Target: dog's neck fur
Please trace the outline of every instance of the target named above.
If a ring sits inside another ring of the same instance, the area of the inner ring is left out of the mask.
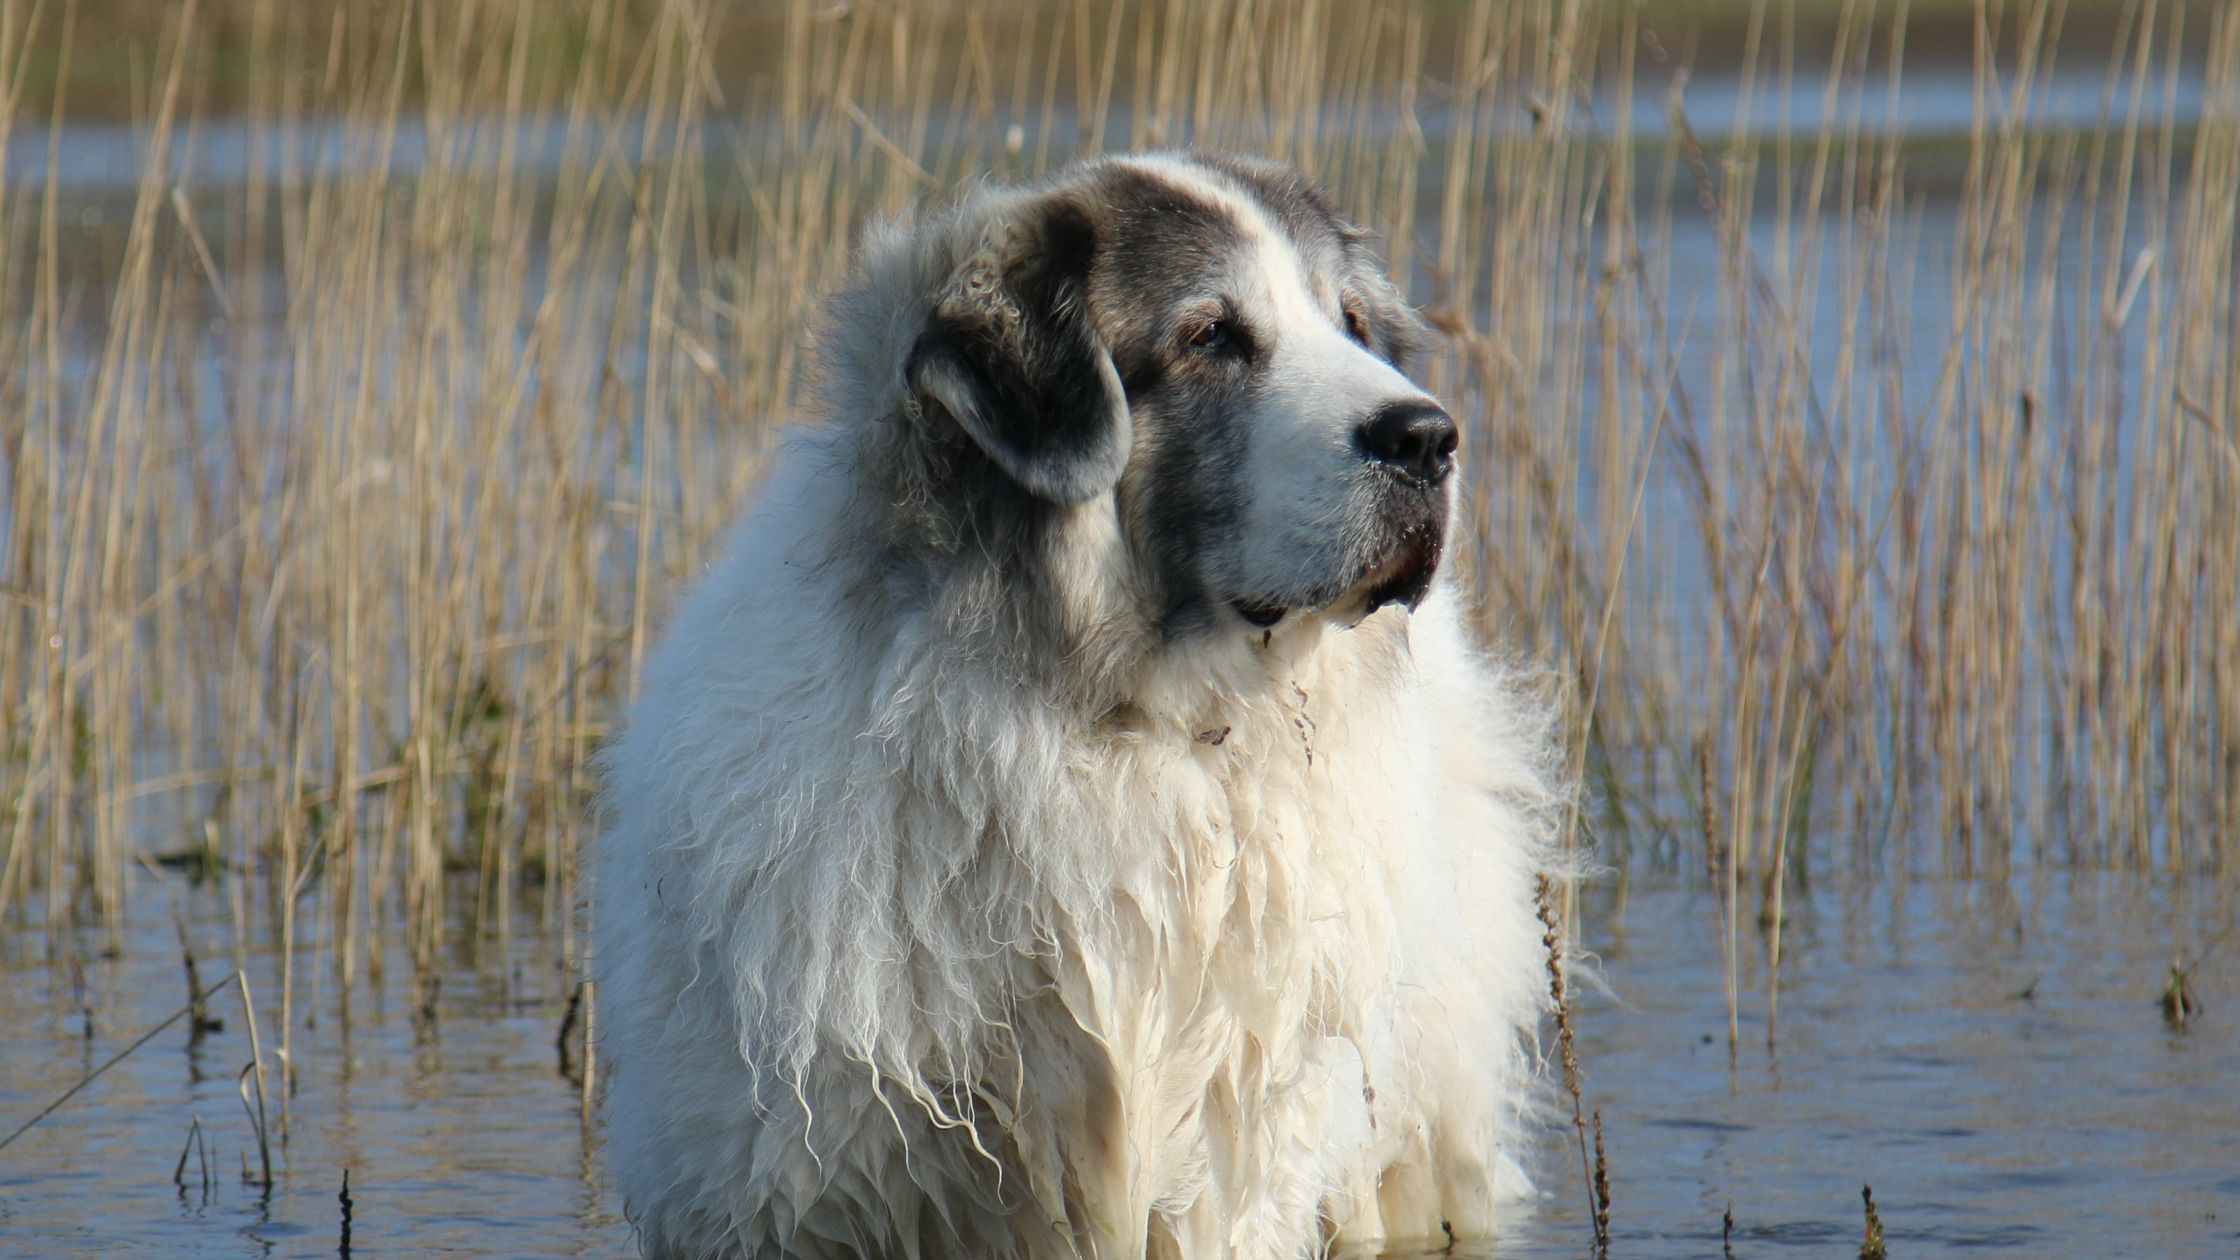
[[[1205,1148],[1199,1108],[1249,1116],[1276,1097],[1313,1094],[1361,1069],[1326,1062],[1325,1038],[1369,1040],[1367,1009],[1392,964],[1376,925],[1385,899],[1373,869],[1333,869],[1325,836],[1376,830],[1357,812],[1377,807],[1309,786],[1333,765],[1377,763],[1393,754],[1363,738],[1390,733],[1389,681],[1407,668],[1407,614],[1396,608],[1345,631],[1309,615],[1265,635],[1241,627],[1180,646],[1164,644],[1125,581],[1037,616],[1020,609],[1018,576],[1000,570],[1004,550],[928,554],[924,569],[897,588],[917,605],[868,623],[858,659],[888,662],[871,686],[875,731],[913,732],[884,747],[882,776],[910,799],[909,816],[926,820],[896,851],[862,857],[887,869],[907,905],[916,890],[949,889],[903,917],[923,939],[893,942],[903,959],[977,958],[973,976],[924,975],[867,988],[920,995],[907,1018],[823,1027],[939,1124],[975,1125],[975,1107],[1001,1106],[1012,1176],[1079,1157],[1036,1111],[1057,1093],[1052,1073],[1111,1080],[1110,1141],[1139,1155],[1110,1169],[1160,1170],[1162,1229],[1202,1241],[1181,1254],[1221,1254],[1230,1226],[1200,1189],[1243,1151]],[[1070,1047],[1020,1047],[1012,1029],[1054,1025],[988,1002],[987,967],[1009,971],[1007,1003],[1057,1002],[1088,1039]],[[1124,546],[1108,506],[1091,503],[1054,520],[1050,548]],[[1079,1195],[1094,1203],[1130,1202],[1128,1186],[1027,1185],[1048,1211]],[[1092,1254],[1146,1254],[1145,1215],[1091,1246]],[[957,877],[993,861],[1037,880],[1032,886]],[[843,966],[887,965],[841,940],[826,955]],[[1281,1191],[1311,1203],[1329,1187],[1305,1177]],[[912,1044],[878,1044],[877,1031],[912,1027]],[[1029,635],[1061,635],[1065,653],[1029,647]],[[948,1082],[968,1081],[975,1103],[961,1103]],[[992,893],[976,904],[958,889]],[[1343,937],[1316,924],[1347,923]]]

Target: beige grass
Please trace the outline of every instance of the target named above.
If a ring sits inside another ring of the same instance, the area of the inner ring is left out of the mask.
[[[1379,232],[1449,340],[1431,376],[1468,413],[1474,572],[1489,630],[1567,680],[1589,800],[1579,842],[1674,855],[1707,834],[1730,963],[1753,897],[1777,967],[1782,896],[1803,862],[1839,860],[1877,877],[2042,862],[2128,865],[2190,878],[2231,870],[2240,826],[2239,20],[2146,5],[2105,32],[2107,128],[2063,133],[2024,126],[2061,45],[2062,5],[2016,0],[1977,13],[1974,126],[1939,148],[1864,124],[1908,88],[1904,6],[1831,5],[1804,55],[1790,10],[1740,6],[1744,111],[1733,130],[1695,127],[1682,69],[1691,17],[1594,2],[1035,5],[996,21],[967,6],[790,4],[766,19],[699,5],[301,7],[269,1],[168,14],[123,90],[149,146],[138,188],[95,221],[57,186],[90,12],[0,0],[0,142],[47,149],[47,173],[0,190],[0,914],[50,932],[120,923],[149,850],[220,877],[243,930],[311,944],[345,988],[384,957],[371,943],[401,931],[423,964],[452,939],[475,949],[532,911],[554,927],[569,966],[597,748],[678,585],[696,572],[800,387],[813,296],[834,281],[857,223],[980,172],[1032,173],[1084,149],[1198,142],[1298,159]],[[259,138],[236,178],[195,178],[230,116]],[[2205,73],[2200,125],[2171,124],[2170,94]],[[1826,71],[1811,117],[1789,118],[1787,82]],[[1950,218],[1922,190],[1932,164],[1950,175]],[[556,171],[531,160],[539,126],[561,137]],[[282,1065],[298,977],[278,994]],[[1634,101],[1667,125],[1636,136]]]

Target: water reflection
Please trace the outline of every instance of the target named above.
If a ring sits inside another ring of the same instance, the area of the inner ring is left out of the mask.
[[[1791,900],[1775,1044],[1767,1048],[1764,956],[1746,947],[1738,958],[1742,1038],[1731,1064],[1714,897],[1673,875],[1652,873],[1605,885],[1590,896],[1587,946],[1601,958],[1607,990],[1588,989],[1578,1017],[1588,1105],[1603,1110],[1614,1186],[1613,1254],[1652,1257],[1719,1255],[1722,1215],[1732,1204],[1736,1255],[1856,1249],[1861,1233],[1859,1186],[1872,1183],[1893,1253],[1919,1257],[1963,1249],[2081,1255],[2231,1255],[2240,1239],[2240,1039],[2232,1034],[2235,963],[2214,952],[2196,970],[2207,1013],[2182,1033],[2163,1023],[2156,998],[2176,938],[2204,942],[2233,929],[2233,900],[2123,877],[2035,874],[2006,885],[1926,881],[1894,891],[1839,873]],[[396,976],[345,1009],[314,955],[298,958],[296,1089],[271,1188],[256,1187],[254,1135],[232,1082],[249,1044],[237,1015],[195,1039],[181,1020],[27,1135],[0,1161],[0,1236],[10,1254],[335,1255],[337,1251],[528,1255],[627,1254],[629,1242],[556,1040],[571,994],[545,930],[525,919],[479,968],[454,955],[428,1016]],[[184,1002],[176,933],[145,895],[118,956],[48,964],[18,935],[0,987],[0,1115],[26,1117]],[[1545,1198],[1498,1254],[1505,1258],[1580,1256],[1590,1232],[1567,1128],[1543,1150]],[[223,913],[186,899],[196,940],[223,941]],[[277,960],[261,953],[245,960],[259,994],[276,993]]]
[[[488,959],[490,975],[462,966],[446,975],[429,1020],[409,993],[374,987],[360,992],[355,1011],[338,1001],[322,955],[298,955],[294,1095],[289,1101],[287,1145],[274,1151],[274,1185],[257,1187],[255,1137],[233,1081],[251,1050],[237,1011],[196,1040],[180,1020],[0,1155],[0,1253],[67,1255],[136,1251],[181,1256],[333,1256],[344,1245],[343,1176],[349,1176],[350,1244],[359,1254],[606,1255],[627,1252],[628,1240],[581,1128],[578,1087],[560,1073],[553,1041],[567,995],[553,964],[557,944],[524,919],[510,959]],[[37,958],[35,933],[9,940],[0,1004],[0,1116],[26,1117],[185,1002],[176,936],[158,898],[142,895],[118,956],[86,961],[82,1002],[73,967]],[[186,899],[197,942],[224,942],[229,922],[221,905]],[[244,961],[263,1003],[276,1003],[278,959],[258,953]],[[401,953],[388,966],[392,989],[410,971]],[[268,1012],[260,1005],[268,1056],[275,1038]]]

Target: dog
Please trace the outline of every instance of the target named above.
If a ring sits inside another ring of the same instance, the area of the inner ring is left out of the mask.
[[[1534,891],[1567,799],[1546,689],[1475,651],[1441,561],[1454,531],[1458,424],[1407,372],[1430,338],[1364,238],[1292,167],[1209,155],[1142,155],[1089,160],[1028,186],[984,186],[868,231],[852,281],[819,324],[818,423],[784,442],[752,507],[648,659],[642,693],[604,761],[606,826],[596,857],[595,936],[611,1166],[644,1252],[656,1257],[1297,1260],[1335,1247],[1493,1236],[1529,1189],[1522,1154],[1544,1100],[1537,1031],[1549,1001]]]

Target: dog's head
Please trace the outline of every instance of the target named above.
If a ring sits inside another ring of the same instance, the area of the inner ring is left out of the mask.
[[[1324,615],[1349,624],[1387,604],[1415,605],[1428,589],[1447,538],[1458,427],[1405,370],[1426,333],[1364,241],[1296,171],[1277,165],[1195,157],[1137,157],[1089,162],[1031,189],[984,192],[952,222],[930,302],[901,362],[907,410],[928,439],[977,453],[979,472],[1041,517],[1096,511],[1115,521],[1131,579],[1164,637],[1272,627],[1290,618]]]

